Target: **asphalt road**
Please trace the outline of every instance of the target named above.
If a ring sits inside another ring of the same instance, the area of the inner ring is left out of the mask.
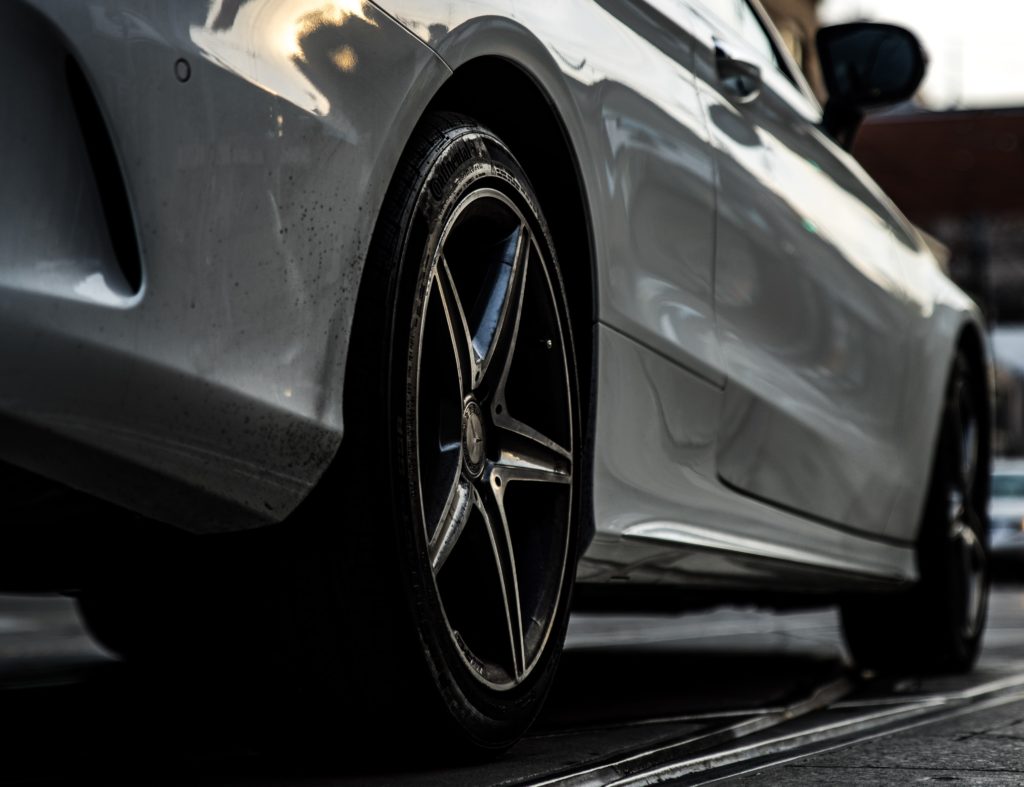
[[[1005,586],[994,592],[982,660],[973,675],[948,679],[883,681],[856,674],[848,667],[834,611],[774,615],[739,608],[684,616],[632,617],[576,616],[572,622],[567,653],[548,707],[530,737],[493,762],[423,767],[406,762],[402,741],[394,741],[389,757],[367,760],[347,748],[343,735],[329,755],[277,746],[282,734],[323,720],[299,719],[261,706],[258,689],[218,697],[215,683],[197,690],[172,674],[139,674],[106,654],[84,633],[70,600],[58,597],[2,597],[0,605],[0,783],[84,783],[247,785],[338,785],[633,784],[768,780],[783,784],[879,784],[959,780],[983,784],[1024,784],[1024,587]]]

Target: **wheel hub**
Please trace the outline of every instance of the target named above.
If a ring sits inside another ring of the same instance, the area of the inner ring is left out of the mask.
[[[462,442],[464,461],[468,472],[475,477],[482,471],[485,457],[485,436],[482,411],[476,401],[470,401],[465,407],[462,422]]]

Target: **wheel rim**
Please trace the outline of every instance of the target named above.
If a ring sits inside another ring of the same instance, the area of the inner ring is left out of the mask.
[[[961,634],[967,638],[974,638],[979,632],[985,607],[987,560],[977,508],[977,492],[976,485],[978,465],[979,427],[970,390],[965,380],[959,379],[954,388],[951,405],[952,434],[950,464],[954,471],[949,493],[950,529],[949,533],[953,548],[954,569],[959,583],[961,610]]]
[[[432,574],[449,635],[471,676],[493,689],[509,690],[526,680],[543,653],[554,624],[569,559],[574,445],[570,354],[550,265],[524,213],[503,193],[487,188],[472,191],[453,209],[435,248],[426,277],[413,358],[415,389],[407,398],[411,414],[415,491]]]

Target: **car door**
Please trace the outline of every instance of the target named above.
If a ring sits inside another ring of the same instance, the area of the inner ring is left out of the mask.
[[[840,526],[882,534],[900,491],[903,462],[898,438],[899,405],[903,391],[908,313],[895,262],[890,213],[854,160],[816,128],[821,109],[787,72],[787,65],[760,15],[746,0],[693,0],[694,11],[708,24],[698,56],[697,74],[717,157],[718,181],[714,295],[717,329],[727,377],[717,458],[719,478],[735,490]]]

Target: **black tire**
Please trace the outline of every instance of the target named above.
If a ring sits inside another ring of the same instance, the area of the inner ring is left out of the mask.
[[[410,663],[401,673],[419,676],[396,702],[408,713],[410,696],[430,698],[416,707],[418,730],[440,723],[447,739],[478,749],[503,749],[520,737],[538,713],[553,678],[566,630],[579,532],[580,421],[576,367],[567,303],[550,233],[526,173],[500,139],[468,118],[437,113],[423,121],[403,158],[384,205],[367,264],[349,373],[382,383],[383,400],[370,383],[347,401],[347,423],[375,424],[370,432],[363,430],[349,443],[390,466],[390,478],[366,479],[394,504],[378,524],[389,557],[401,570],[391,585],[399,589],[398,627],[415,635],[403,649]],[[395,678],[390,665],[373,678],[382,687]]]
[[[841,608],[845,639],[858,666],[885,674],[925,674],[966,672],[972,668],[978,656],[986,618],[990,571],[987,531],[988,469],[988,430],[983,379],[962,352],[957,355],[949,378],[932,476],[917,545],[920,580],[911,590],[895,595],[871,595],[847,600]]]

